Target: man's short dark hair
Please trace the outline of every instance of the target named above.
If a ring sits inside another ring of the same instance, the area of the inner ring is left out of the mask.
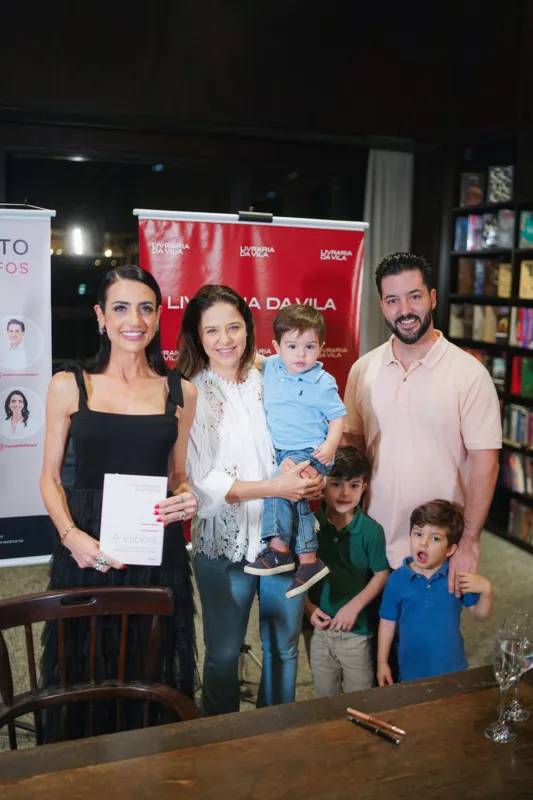
[[[380,297],[382,297],[382,279],[387,276],[396,275],[409,270],[420,270],[423,282],[430,292],[432,288],[432,268],[429,262],[423,257],[411,253],[397,252],[384,258],[377,267],[375,273],[375,278],[376,284]]]
[[[365,481],[369,479],[371,468],[369,462],[365,455],[358,451],[356,447],[352,446],[342,446],[337,449],[335,456],[335,462],[329,474],[329,477],[347,481],[361,478]]]
[[[418,506],[411,514],[410,523],[411,531],[414,526],[419,527],[423,527],[429,525],[441,528],[446,532],[448,546],[459,544],[463,534],[464,520],[462,512],[457,505],[446,500],[437,499]]]
[[[313,330],[317,333],[320,345],[322,345],[325,339],[325,323],[322,314],[314,306],[300,304],[288,306],[279,311],[274,320],[273,327],[276,342],[280,344],[282,334],[295,330],[301,334],[305,331],[309,330]]]
[[[25,333],[25,326],[24,322],[18,319],[12,318],[8,322],[6,330],[8,330],[11,325],[16,325],[20,327],[23,333],[24,331]]]

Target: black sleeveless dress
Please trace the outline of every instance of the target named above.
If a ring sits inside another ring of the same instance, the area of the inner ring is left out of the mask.
[[[88,408],[86,387],[81,367],[66,367],[75,374],[79,392],[79,410],[72,415],[70,432],[76,456],[75,486],[68,494],[69,509],[77,528],[99,539],[104,475],[110,473],[162,476],[168,475],[169,456],[177,438],[176,405],[183,406],[180,374],[174,371],[168,375],[169,394],[164,415],[126,415],[93,411]],[[175,608],[173,616],[161,618],[162,635],[156,680],[175,688],[192,698],[196,685],[195,646],[193,594],[189,559],[180,523],[171,523],[165,529],[161,567],[130,566],[121,570],[110,569],[106,574],[90,568],[80,569],[67,548],[58,541],[52,560],[49,590],[102,586],[165,586],[173,591]],[[87,619],[65,621],[68,683],[89,680],[89,628]],[[120,638],[120,618],[111,616],[101,618],[98,625],[97,660],[97,679],[116,678]],[[147,642],[147,628],[150,620],[132,616],[128,632],[128,661],[125,680],[140,680]],[[59,673],[56,623],[46,623],[43,633],[43,655],[41,665],[41,682],[44,687],[59,684]],[[88,706],[81,704],[69,711],[69,739],[88,736]],[[95,715],[97,734],[115,732],[116,712],[115,703],[98,703]],[[129,700],[125,705],[125,728],[141,727],[142,711],[141,703]],[[45,736],[47,742],[62,739],[57,709],[46,713]],[[155,721],[169,721],[163,715]]]

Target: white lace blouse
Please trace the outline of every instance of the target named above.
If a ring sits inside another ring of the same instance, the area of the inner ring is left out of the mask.
[[[262,393],[262,374],[252,367],[245,382],[239,384],[222,379],[211,370],[205,369],[191,380],[198,389],[197,408],[189,439],[186,471],[199,503],[199,510],[191,525],[193,549],[212,558],[224,556],[235,562],[243,560],[254,561],[259,551],[263,503],[263,499],[251,500],[237,504],[227,504],[224,499],[236,480],[257,481],[269,479],[274,465],[273,448],[264,413]]]

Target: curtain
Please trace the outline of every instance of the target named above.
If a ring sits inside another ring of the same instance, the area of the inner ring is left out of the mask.
[[[384,321],[380,306],[374,275],[376,267],[385,256],[400,251],[409,251],[411,238],[414,155],[409,153],[374,150],[370,150],[368,163],[365,194],[364,221],[369,222],[369,229],[365,235],[365,252],[363,274],[360,354],[363,355],[383,343],[391,335]]]

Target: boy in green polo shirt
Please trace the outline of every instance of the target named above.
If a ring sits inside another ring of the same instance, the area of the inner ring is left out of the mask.
[[[307,597],[305,609],[313,628],[310,649],[310,662],[316,694],[320,697],[335,695],[343,691],[350,692],[370,688],[374,682],[372,639],[377,631],[379,603],[378,599],[384,589],[389,573],[383,528],[365,514],[360,507],[361,498],[367,487],[370,466],[366,458],[354,446],[338,447],[334,466],[328,476],[324,494],[325,503],[315,515],[319,525],[318,540],[318,555],[329,568],[330,572],[322,582],[312,587]]]

